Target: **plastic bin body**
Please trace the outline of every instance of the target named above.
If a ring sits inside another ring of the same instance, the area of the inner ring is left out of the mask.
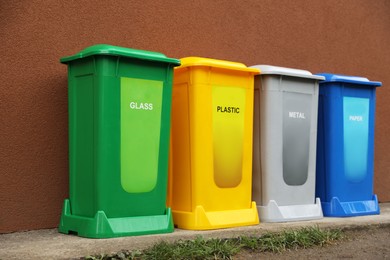
[[[316,138],[318,98],[318,81],[324,77],[313,75],[307,71],[266,65],[252,66],[260,69],[262,74],[255,76],[254,105],[253,170],[253,198],[258,206],[260,221],[265,222],[278,222],[316,219],[322,217],[321,205],[315,197]]]
[[[173,231],[173,223],[170,209],[166,207],[171,101],[173,68],[180,64],[179,60],[168,58],[162,54],[107,45],[94,45],[73,56],[62,58],[60,62],[68,64],[69,98],[69,161],[70,165],[69,186],[69,199],[65,200],[59,231],[65,233],[74,232],[83,237],[100,238],[171,232]]]
[[[318,74],[326,77],[320,84],[317,159],[317,171],[316,194],[321,198],[324,216],[342,217],[375,214],[379,214],[378,198],[373,193],[374,128],[376,95],[376,87],[380,86],[381,82],[372,82],[365,78],[331,74]]]
[[[172,141],[170,173],[170,195],[169,199],[173,214],[175,225],[180,228],[198,230],[213,229],[256,224],[259,224],[255,203],[251,201],[252,126],[253,104],[253,85],[254,75],[259,71],[255,69],[249,69],[244,64],[204,58],[189,57],[181,60],[182,66],[175,68],[172,107]]]

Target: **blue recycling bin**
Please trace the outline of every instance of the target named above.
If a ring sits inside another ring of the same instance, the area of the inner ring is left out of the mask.
[[[320,197],[324,216],[333,217],[343,217],[378,214],[380,213],[377,197],[373,192],[373,172],[375,105],[376,101],[376,87],[382,86],[381,82],[370,81],[366,78],[360,77],[321,73],[326,79],[320,83],[318,118],[317,158],[316,171],[316,197]]]

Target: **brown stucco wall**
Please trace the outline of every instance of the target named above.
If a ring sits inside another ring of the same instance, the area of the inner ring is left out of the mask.
[[[378,90],[375,153],[375,189],[380,201],[390,201],[390,152],[387,146],[390,142],[389,105],[387,100],[390,96],[390,0],[294,0],[252,0],[248,1],[236,0],[161,1],[157,0],[83,1],[22,1],[2,0],[0,4],[0,46],[1,50],[0,75],[0,139],[0,233],[24,230],[57,227],[63,201],[68,195],[67,96],[67,67],[59,63],[59,57],[73,54],[90,45],[102,43],[161,52],[170,57],[179,58],[194,55],[242,62],[248,65],[267,64],[306,69],[312,72],[327,72],[366,76],[372,80],[382,81],[384,86]]]

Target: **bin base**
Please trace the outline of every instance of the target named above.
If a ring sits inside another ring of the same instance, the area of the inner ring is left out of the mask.
[[[372,200],[360,201],[341,202],[337,197],[333,197],[330,202],[322,202],[324,216],[331,217],[349,217],[356,216],[371,215],[375,215],[380,214],[380,210],[378,202],[377,195],[374,194]]]
[[[178,211],[172,210],[175,224],[178,228],[192,230],[205,230],[225,228],[253,225],[259,224],[259,220],[255,202],[252,201],[251,208],[245,209],[232,210],[220,211],[214,211],[206,212],[202,206],[197,206],[194,212],[188,212]]]
[[[316,197],[316,203],[314,204],[297,205],[279,206],[274,200],[270,200],[267,206],[259,206],[257,207],[260,217],[260,221],[265,222],[282,222],[297,221],[318,219],[323,218],[323,213],[322,211],[320,199]]]
[[[141,216],[131,217],[109,218],[108,219],[104,211],[98,211],[93,218],[72,215],[71,212],[70,202],[67,198],[64,203],[59,229],[59,232],[67,234],[72,233],[76,234],[81,237],[94,238],[108,238],[126,236],[132,236],[149,234],[166,233],[173,232],[174,229],[172,216],[170,207],[166,209],[166,214],[164,215]]]

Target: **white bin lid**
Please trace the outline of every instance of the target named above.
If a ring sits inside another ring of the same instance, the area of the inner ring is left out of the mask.
[[[324,80],[325,78],[324,76],[314,75],[310,72],[306,70],[296,69],[283,67],[268,65],[255,65],[249,67],[254,68],[260,69],[261,72],[260,75],[265,74],[272,74],[290,76],[294,77],[307,78],[319,80]]]

